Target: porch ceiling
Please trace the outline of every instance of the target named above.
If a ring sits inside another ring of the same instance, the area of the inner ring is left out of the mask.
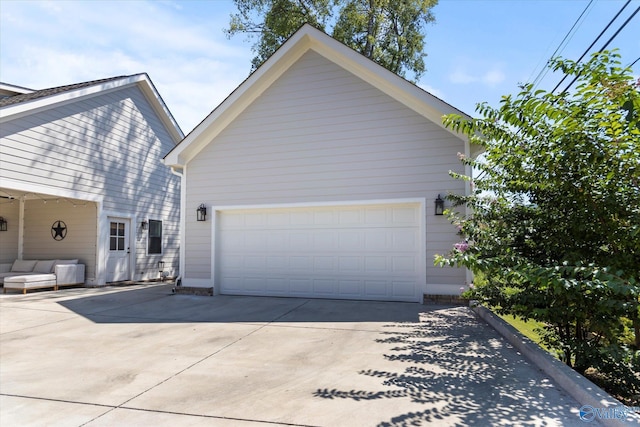
[[[75,206],[85,206],[92,202],[89,201],[65,197],[39,192],[30,192],[12,189],[9,189],[0,187],[0,204],[13,202],[15,200],[22,200],[26,201],[35,200],[40,200],[44,203],[51,202],[67,202]]]

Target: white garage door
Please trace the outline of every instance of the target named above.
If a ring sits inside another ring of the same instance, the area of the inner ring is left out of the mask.
[[[424,280],[425,259],[421,241],[421,205],[417,203],[397,203],[391,204],[307,207],[234,210],[222,210],[218,213],[216,239],[216,281],[222,294],[280,296],[397,301],[419,301]]]

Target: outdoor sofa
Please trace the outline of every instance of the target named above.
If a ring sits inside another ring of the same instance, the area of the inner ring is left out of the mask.
[[[4,263],[0,264],[0,284],[3,284],[5,294],[7,289],[20,289],[25,295],[28,289],[45,288],[52,288],[57,291],[61,286],[69,286],[73,285],[84,284],[85,280],[85,264],[78,264],[78,259],[67,259],[65,260],[16,260],[12,263]]]

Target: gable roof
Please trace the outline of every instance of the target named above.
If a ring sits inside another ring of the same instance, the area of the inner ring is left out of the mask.
[[[177,143],[185,136],[146,73],[127,76],[121,76],[39,90],[19,94],[0,99],[0,123],[12,119],[31,114],[62,103],[73,102],[80,99],[123,88],[127,86],[137,85],[150,103],[176,143]]]
[[[444,128],[442,121],[442,115],[453,113],[468,117],[466,114],[447,103],[369,59],[309,24],[305,24],[295,33],[268,59],[239,86],[176,146],[164,157],[164,163],[169,166],[182,167],[210,142],[275,81],[308,51],[312,50],[379,89],[383,92],[429,120]],[[445,128],[449,132],[467,142],[467,137]]]

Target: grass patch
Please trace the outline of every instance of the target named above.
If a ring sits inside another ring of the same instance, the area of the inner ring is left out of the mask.
[[[515,317],[512,315],[498,315],[498,316],[514,327],[516,329],[525,336],[533,341],[537,344],[555,357],[555,353],[551,351],[547,346],[543,344],[542,340],[540,335],[535,329],[543,327],[544,323],[533,320],[526,321],[519,317]]]

